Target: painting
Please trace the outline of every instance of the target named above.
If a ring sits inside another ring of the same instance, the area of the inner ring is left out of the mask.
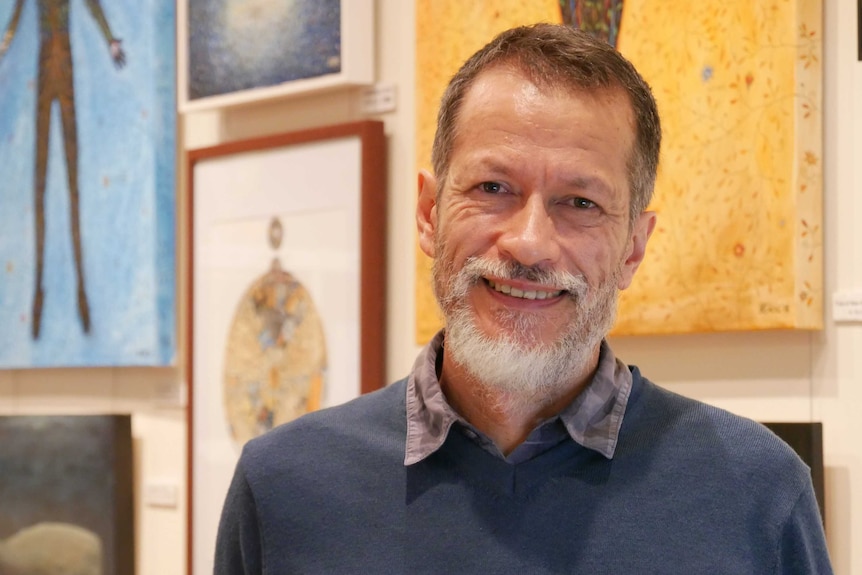
[[[655,196],[650,208],[658,214],[657,226],[633,285],[622,293],[613,335],[634,335],[779,329],[821,329],[823,324],[822,135],[822,0],[772,0],[768,2],[713,0],[683,4],[649,0],[546,0],[527,3],[509,0],[491,3],[465,3],[454,0],[418,0],[417,5],[417,166],[429,168],[437,105],[446,83],[462,61],[501,31],[513,26],[543,21],[576,25],[615,45],[637,67],[653,89],[662,119],[664,138]],[[416,342],[424,345],[443,324],[431,287],[431,261],[416,248]]]
[[[84,575],[133,575],[135,571],[134,556],[134,518],[131,419],[128,415],[92,416],[0,416],[0,543],[0,573],[12,575],[42,573],[74,573]]]
[[[307,412],[341,403],[385,385],[384,361],[385,335],[385,144],[382,122],[369,120],[246,140],[190,151],[187,158],[190,198],[189,253],[191,287],[188,414],[190,510],[189,521],[189,573],[211,573],[219,514],[243,443]]]
[[[0,274],[0,368],[150,365],[167,365],[173,361],[175,350],[174,224],[175,176],[174,3],[170,0],[155,0],[145,3],[101,3],[97,0],[17,0],[0,4],[0,168]]]
[[[812,482],[821,516],[825,526],[825,471],[823,453],[823,424],[819,422],[764,422],[763,424],[795,450],[799,456],[811,470]]]
[[[185,0],[178,3],[179,73],[179,109],[184,112],[219,107],[233,106],[273,98],[373,83],[374,0],[292,0],[288,2],[274,2],[267,0]]]

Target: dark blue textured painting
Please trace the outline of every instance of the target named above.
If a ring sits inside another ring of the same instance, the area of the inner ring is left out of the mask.
[[[0,575],[61,573],[116,575],[134,574],[134,515],[131,419],[128,415],[93,416],[18,416],[0,417]]]
[[[341,69],[341,0],[188,0],[188,86],[189,100],[232,93],[249,89],[273,86],[295,80],[339,73]]]
[[[175,8],[173,0],[11,0],[0,3],[0,272],[0,368],[80,366],[163,365],[173,362],[175,350],[175,62]]]

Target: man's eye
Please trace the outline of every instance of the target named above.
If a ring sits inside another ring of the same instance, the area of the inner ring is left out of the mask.
[[[581,197],[577,197],[570,200],[569,201],[573,207],[581,209],[587,209],[596,207],[596,204],[590,200]]]
[[[496,182],[484,182],[479,185],[481,191],[492,194],[496,194],[503,191],[502,185]]]

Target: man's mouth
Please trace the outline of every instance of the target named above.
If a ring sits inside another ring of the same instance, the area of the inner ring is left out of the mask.
[[[539,290],[523,290],[504,284],[498,284],[491,280],[486,280],[489,286],[496,291],[513,297],[532,300],[542,300],[554,298],[562,294],[562,290],[549,291]]]

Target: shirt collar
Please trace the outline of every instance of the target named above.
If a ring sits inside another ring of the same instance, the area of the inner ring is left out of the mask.
[[[558,416],[574,441],[611,459],[616,448],[619,432],[632,386],[632,375],[627,366],[616,358],[607,342],[603,341],[601,345],[598,367],[591,382]],[[436,363],[443,346],[444,332],[440,331],[420,353],[408,378],[406,393],[407,436],[406,440],[405,465],[417,463],[438,450],[444,442],[453,423],[463,420],[448,403],[442,391],[436,371]]]

